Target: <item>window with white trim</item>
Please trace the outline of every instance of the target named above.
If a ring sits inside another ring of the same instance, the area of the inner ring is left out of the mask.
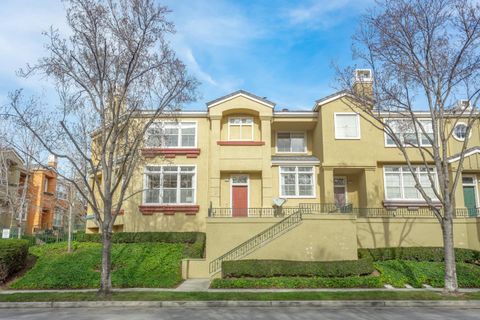
[[[314,167],[308,166],[283,166],[279,168],[280,172],[280,196],[285,197],[295,197],[300,198],[304,197],[307,198],[315,196],[314,189]]]
[[[305,133],[303,132],[277,132],[277,152],[294,153],[302,153],[306,152]]]
[[[432,120],[428,119],[422,120],[418,120],[417,126],[416,130],[413,121],[409,119],[394,119],[390,120],[386,120],[385,123],[389,125],[392,130],[394,134],[399,140],[403,146],[431,146],[430,139],[433,140],[433,131]],[[385,133],[385,146],[397,146],[394,140],[389,134]]]
[[[414,177],[408,166],[385,166],[384,170],[385,196],[387,200],[424,200],[424,199],[419,191],[415,186],[416,185]],[[423,166],[414,167],[415,176],[416,174],[423,189],[431,199],[436,199],[432,186],[429,175],[431,176],[436,186],[437,184],[437,174],[435,168],[432,167],[427,169]]]
[[[179,148],[196,147],[196,122],[153,122],[146,131],[145,143],[146,147]]]
[[[334,113],[335,135],[335,139],[360,139],[360,116],[356,113]]]
[[[62,183],[58,182],[57,183],[56,194],[56,198],[60,200],[67,200],[68,198],[68,189],[66,185]]]
[[[453,131],[453,135],[456,139],[460,141],[464,141],[467,135],[467,130],[468,128],[466,124],[460,122],[456,124]]]
[[[253,140],[253,117],[230,117],[228,120],[228,140],[232,141]]]
[[[63,209],[56,207],[54,211],[53,223],[52,223],[54,227],[58,228],[62,227],[63,217],[65,213],[65,212]]]
[[[195,197],[196,185],[195,181],[196,177],[196,170],[195,166],[148,166],[145,168],[144,187],[144,204],[191,204],[195,203]]]

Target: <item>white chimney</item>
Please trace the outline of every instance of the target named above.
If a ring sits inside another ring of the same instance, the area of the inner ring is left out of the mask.
[[[48,157],[48,163],[47,163],[49,167],[51,167],[56,168],[57,166],[57,157],[55,155],[51,154]]]

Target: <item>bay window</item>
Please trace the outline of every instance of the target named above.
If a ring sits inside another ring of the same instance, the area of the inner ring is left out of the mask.
[[[305,133],[303,132],[278,132],[277,135],[277,152],[294,153],[302,153],[306,152]]]
[[[196,146],[196,122],[153,122],[147,130],[146,135],[145,143],[147,147],[156,148],[154,147],[169,148],[188,148]]]
[[[407,166],[385,166],[384,171],[385,195],[387,200],[424,200],[421,194],[415,186],[416,185],[414,176]],[[437,176],[435,168],[427,168],[423,166],[414,167],[415,176],[417,176],[421,186],[428,196],[432,199],[436,199],[430,180],[429,175],[430,174],[436,186],[437,180]]]
[[[145,168],[144,187],[144,204],[191,204],[195,203],[195,187],[196,170],[195,166],[148,166]]]
[[[314,167],[292,166],[279,167],[280,173],[280,196],[285,197],[309,198],[315,196],[314,189]]]

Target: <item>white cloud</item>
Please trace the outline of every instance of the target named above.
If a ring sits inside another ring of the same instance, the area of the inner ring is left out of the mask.
[[[305,4],[285,10],[285,15],[292,25],[300,25],[304,27],[319,28],[326,28],[334,26],[344,20],[349,18],[349,15],[358,13],[359,10],[371,4],[372,0],[364,0],[360,1],[356,0],[336,0],[334,1],[326,0],[320,1],[311,1]],[[342,15],[338,14],[338,11],[342,11]]]

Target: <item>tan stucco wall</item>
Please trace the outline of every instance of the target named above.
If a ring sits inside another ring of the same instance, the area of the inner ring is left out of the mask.
[[[430,247],[435,246],[442,246],[442,238],[439,222],[432,218],[358,218],[347,215],[304,215],[303,220],[300,224],[255,250],[240,259],[278,259],[304,261],[350,260],[357,259],[357,248],[407,247],[418,246]],[[209,218],[207,222],[206,258],[183,262],[184,274],[190,278],[201,278],[210,276],[208,270],[209,263],[213,260],[278,222],[279,218]],[[454,220],[454,239],[456,247],[480,250],[480,219],[466,218]]]
[[[422,246],[443,246],[441,227],[437,220],[433,218],[357,218],[357,235],[359,248],[401,247]],[[480,235],[479,231],[480,223],[479,219],[469,218],[463,219],[454,219],[454,239],[456,247],[465,248],[476,249],[480,248]]]

